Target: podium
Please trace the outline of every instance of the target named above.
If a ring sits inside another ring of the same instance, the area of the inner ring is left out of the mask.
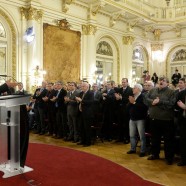
[[[7,178],[10,177],[27,172],[34,170],[31,168],[26,166],[22,167],[20,165],[20,107],[21,105],[25,105],[30,102],[29,101],[30,95],[11,95],[7,96],[1,96],[0,99],[0,171],[4,172],[3,178]]]

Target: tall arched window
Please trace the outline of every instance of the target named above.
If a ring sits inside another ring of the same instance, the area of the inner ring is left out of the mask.
[[[100,41],[97,46],[96,51],[96,73],[95,71],[96,78],[96,82],[100,84],[102,84],[104,80],[105,81],[113,79],[113,52],[112,48],[108,42],[104,41]]]
[[[138,83],[142,83],[141,77],[142,77],[144,69],[145,70],[146,70],[144,66],[144,61],[146,57],[144,54],[144,52],[142,48],[140,46],[136,46],[133,50],[132,63],[132,82],[133,84]]]
[[[171,75],[175,72],[175,68],[176,70],[177,68],[183,77],[186,77],[186,49],[185,47],[183,48],[179,48],[175,49],[171,56],[170,64],[171,70]]]

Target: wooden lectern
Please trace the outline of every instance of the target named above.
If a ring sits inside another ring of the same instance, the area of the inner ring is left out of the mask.
[[[13,176],[27,172],[32,171],[33,169],[26,166],[22,167],[20,165],[20,106],[29,103],[30,95],[10,95],[8,96],[4,96],[0,97],[0,171],[4,172],[3,178],[7,178]]]

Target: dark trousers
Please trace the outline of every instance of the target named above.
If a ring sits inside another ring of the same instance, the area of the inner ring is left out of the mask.
[[[81,139],[82,143],[86,145],[91,145],[91,126],[93,119],[94,118],[88,118],[88,117],[83,115],[83,112],[81,115],[81,127],[80,131]]]
[[[152,119],[150,120],[151,124],[151,130],[152,136],[151,140],[152,144],[152,154],[158,156],[160,152],[160,148],[162,137],[163,135],[164,142],[164,146],[165,158],[168,160],[172,160],[174,156],[174,124],[173,120],[168,121],[166,120],[160,120]]]
[[[62,137],[67,137],[68,132],[67,119],[67,113],[59,109],[58,108],[56,115],[56,122],[54,130],[55,130],[55,134],[59,137],[64,138]]]
[[[179,120],[180,128],[180,144],[181,158],[184,163],[186,163],[186,118],[183,118],[183,117]]]

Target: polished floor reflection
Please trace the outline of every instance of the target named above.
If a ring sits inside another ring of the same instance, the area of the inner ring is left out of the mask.
[[[143,178],[147,180],[162,184],[168,186],[186,186],[186,167],[179,167],[176,165],[177,159],[176,157],[173,165],[166,165],[164,158],[163,160],[164,155],[162,150],[160,157],[160,160],[152,160],[154,161],[147,160],[147,156],[143,157],[138,157],[139,147],[137,150],[137,154],[127,154],[127,152],[130,148],[130,144],[117,143],[113,141],[111,142],[106,142],[102,143],[101,141],[97,141],[94,145],[87,147],[83,147],[74,143],[70,142],[63,141],[62,139],[56,139],[46,136],[35,134],[30,133],[30,142],[42,143],[60,146],[71,148],[89,153],[105,158],[114,162],[131,170]]]

